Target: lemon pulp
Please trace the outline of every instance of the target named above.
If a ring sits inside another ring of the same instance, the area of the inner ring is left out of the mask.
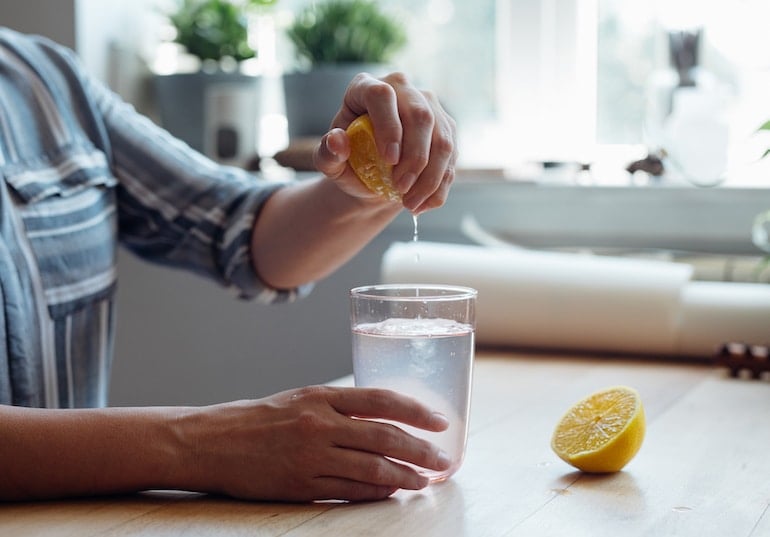
[[[351,151],[348,159],[348,163],[361,181],[372,191],[392,201],[401,201],[401,195],[394,187],[392,181],[392,165],[386,163],[380,156],[376,146],[373,125],[367,113],[356,118],[348,127],[346,131],[349,138]]]
[[[614,386],[596,392],[576,403],[566,412],[555,428],[551,442],[552,449],[562,460],[585,472],[604,473],[619,471],[635,456],[641,446],[645,432],[645,416],[641,399],[637,391],[627,386]]]

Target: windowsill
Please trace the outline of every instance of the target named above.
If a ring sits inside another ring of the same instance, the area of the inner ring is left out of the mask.
[[[751,243],[751,229],[755,217],[770,208],[770,191],[767,187],[723,185],[711,188],[696,187],[686,183],[625,183],[596,181],[591,184],[577,184],[573,181],[553,176],[542,178],[516,176],[500,168],[460,169],[445,206],[420,216],[420,237],[429,240],[457,241],[458,236],[473,242],[462,229],[463,218],[470,217],[484,230],[507,242],[533,248],[573,248],[661,250],[726,255],[758,256],[763,254]],[[413,223],[409,214],[405,213],[393,224],[398,236],[411,237]],[[277,180],[317,176],[314,172],[294,173],[284,169],[285,175],[278,174]]]
[[[770,191],[758,188],[742,187],[699,188],[688,185],[580,185],[560,183],[510,180],[493,173],[477,171],[460,171],[445,207],[420,216],[421,236],[430,241],[432,232],[438,237],[451,235],[459,231],[464,217],[471,217],[484,230],[508,242],[532,248],[598,248],[657,249],[733,255],[761,255],[751,241],[751,230],[754,218],[760,213],[770,208]],[[411,218],[406,215],[396,224],[411,229]]]

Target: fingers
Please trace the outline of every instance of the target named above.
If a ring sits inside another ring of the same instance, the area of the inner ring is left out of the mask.
[[[398,490],[398,487],[383,485],[373,485],[368,483],[353,481],[347,479],[331,477],[321,477],[316,479],[313,485],[313,489],[315,493],[310,497],[301,499],[314,500],[327,500],[331,499],[353,501],[375,501],[384,499],[388,497]]]
[[[437,432],[448,428],[448,419],[413,399],[384,389],[312,386],[283,392],[258,400],[236,402],[201,408],[180,424],[180,437],[185,438],[196,460],[195,471],[183,478],[184,486],[192,490],[213,491],[245,498],[302,501],[320,499],[374,500],[387,497],[399,488],[416,490],[427,486],[429,479],[417,472],[416,467],[440,471],[450,469],[452,462],[437,446],[409,434],[396,425],[369,419],[385,419]]]
[[[352,80],[347,89],[341,109],[333,121],[331,126],[344,129],[357,117],[365,113],[369,114],[375,130],[375,139],[380,156],[388,163],[394,165],[398,163],[400,158],[403,130],[399,115],[396,91],[393,86],[382,80],[377,79],[365,73],[361,73]]]
[[[344,437],[338,437],[337,446],[365,452],[380,454],[424,468],[441,471],[449,468],[452,462],[446,453],[430,442],[410,435],[397,426],[380,422],[355,420],[355,424]]]
[[[324,135],[319,145],[314,150],[313,160],[315,167],[325,175],[333,179],[340,177],[345,171],[347,165],[346,162],[350,154],[350,146],[349,141],[343,130],[339,129],[333,129]]]
[[[402,157],[393,172],[393,179],[396,187],[404,196],[405,207],[409,208],[409,201],[414,195],[413,188],[421,177],[423,173],[431,162],[432,154],[431,149],[434,127],[437,122],[432,109],[422,93],[407,92],[405,99],[399,102],[399,112],[404,128]]]
[[[444,113],[435,97],[431,94],[426,94],[426,101],[432,106],[434,122],[428,137],[416,139],[413,144],[405,142],[405,147],[415,148],[415,155],[409,159],[405,148],[403,160],[394,172],[394,178],[397,172],[401,174],[401,178],[395,181],[404,194],[403,199],[404,206],[415,214],[419,214],[428,210],[442,206],[447,198],[450,187],[454,179],[454,169],[457,157],[456,148],[456,129],[453,119]],[[429,145],[427,152],[429,159],[425,160],[419,140],[426,140]],[[416,171],[424,161],[425,165],[418,174]],[[419,129],[408,129],[409,132],[420,133]]]
[[[355,480],[379,484],[396,484],[402,488],[421,488],[428,484],[411,469],[386,459],[388,457],[413,464],[419,467],[441,471],[449,468],[452,462],[448,455],[432,443],[409,434],[394,424],[357,419],[348,417],[385,419],[436,432],[444,431],[449,425],[447,418],[433,411],[415,400],[392,391],[373,388],[317,388],[308,393],[309,397],[323,397],[341,419],[330,438],[335,447],[345,450],[345,465],[331,470],[348,473],[327,474],[342,476]]]
[[[341,414],[363,418],[374,418],[400,422],[405,424],[435,432],[443,431],[448,427],[449,423],[446,417],[436,412],[414,399],[389,390],[374,388],[330,388],[327,398],[332,407]]]
[[[380,455],[362,451],[337,447],[337,453],[329,456],[326,472],[318,477],[335,477],[377,486],[394,487],[410,490],[420,490],[429,484],[429,479],[410,467]]]
[[[449,468],[452,462],[445,452],[426,440],[414,437],[395,425],[378,421],[368,421],[357,419],[351,419],[347,428],[341,429],[335,440],[337,446],[366,453],[369,457],[374,453],[411,463],[419,467],[441,471]],[[341,414],[362,418],[384,419],[435,432],[444,431],[450,424],[445,416],[435,412],[413,399],[388,390],[365,388],[353,389],[338,389],[330,394],[329,401],[333,408]]]
[[[456,126],[454,120],[445,112],[436,96],[429,92],[419,91],[402,73],[393,73],[380,79],[364,74],[357,75],[348,86],[342,107],[332,123],[332,127],[345,129],[359,114],[368,113],[373,123],[378,151],[385,161],[394,165],[393,174],[394,185],[403,195],[403,206],[416,214],[444,205],[455,174],[454,170],[457,158]],[[337,167],[332,169],[339,177],[342,171]]]

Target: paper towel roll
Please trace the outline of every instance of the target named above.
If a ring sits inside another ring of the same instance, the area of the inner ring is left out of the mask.
[[[723,343],[734,342],[758,345],[770,345],[770,285],[763,284],[715,282],[691,282],[683,288],[681,315],[677,348],[677,354],[700,356],[709,356]]]
[[[680,292],[693,274],[689,265],[657,261],[464,245],[418,242],[393,244],[383,256],[382,279],[388,283],[439,283],[465,285],[478,289],[477,318],[477,339],[479,343],[582,350],[666,354],[674,352],[678,340]]]

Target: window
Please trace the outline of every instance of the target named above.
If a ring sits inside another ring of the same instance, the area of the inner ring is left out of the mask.
[[[722,148],[725,157],[713,166],[724,168],[717,178],[729,186],[764,186],[770,184],[770,159],[758,159],[770,144],[770,133],[754,132],[770,115],[770,36],[763,26],[770,17],[770,4],[764,0],[727,0],[708,2],[694,0],[478,0],[390,0],[379,4],[403,22],[410,38],[406,49],[395,59],[394,67],[406,71],[419,86],[432,88],[458,122],[462,165],[471,168],[502,168],[524,175],[533,169],[526,164],[547,161],[591,161],[594,181],[603,184],[628,184],[627,164],[665,145],[659,124],[650,119],[660,115],[660,99],[653,99],[671,80],[668,32],[699,30],[699,80],[718,88],[722,106],[706,109],[715,129],[711,141]],[[274,7],[276,59],[284,69],[291,69],[295,58],[282,30],[293,13],[315,0],[280,0]],[[691,161],[699,165],[720,152],[703,150],[707,130],[696,125],[697,140]],[[696,182],[701,170],[681,174],[680,179]],[[690,140],[684,130],[667,135],[669,139]],[[666,147],[673,163],[677,148]]]
[[[461,125],[461,133],[475,134],[497,119],[496,76],[496,26],[497,0],[391,0],[379,3],[386,12],[393,15],[407,27],[408,45],[394,60],[394,67],[407,73],[417,86],[433,89],[441,99],[443,104]],[[286,24],[286,18],[314,0],[280,0],[277,5],[279,24]],[[294,60],[289,43],[279,38],[280,61],[285,68],[291,68]]]
[[[516,167],[529,161],[594,161],[596,181],[612,183],[629,181],[624,165],[662,144],[650,118],[655,113],[654,94],[671,74],[668,32],[699,29],[698,61],[701,82],[711,84],[721,92],[722,108],[712,108],[711,119],[722,121],[728,139],[725,157],[726,184],[740,186],[770,184],[770,162],[757,161],[770,140],[753,131],[770,115],[770,39],[763,25],[770,17],[770,7],[765,0],[744,0],[705,2],[694,0],[657,0],[648,2],[619,0],[391,0],[381,5],[401,19],[408,28],[410,43],[395,63],[421,85],[434,89],[458,122],[463,163],[470,167]],[[284,0],[277,5],[285,12],[295,11],[313,0]],[[281,62],[290,66],[292,58],[285,42]]]
[[[697,84],[713,97],[707,120],[722,122],[727,135],[725,184],[736,186],[770,186],[770,169],[767,162],[757,161],[770,141],[755,131],[770,115],[769,91],[770,41],[765,26],[770,10],[770,5],[760,0],[705,2],[686,0],[643,2],[624,2],[620,0],[598,0],[597,21],[597,144],[640,144],[652,148],[673,141],[662,139],[659,122],[662,111],[657,109],[655,100],[677,77],[671,68],[671,44],[683,35],[696,36],[698,60]],[[704,129],[697,133],[698,143],[703,144],[709,133]],[[708,158],[706,149],[701,147],[695,158]],[[674,123],[669,115],[668,124]]]

